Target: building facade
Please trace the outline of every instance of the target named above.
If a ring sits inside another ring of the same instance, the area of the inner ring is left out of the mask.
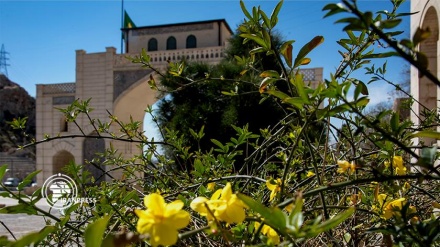
[[[428,39],[422,42],[419,46],[419,50],[427,56],[428,60],[428,68],[430,72],[438,78],[439,78],[440,64],[438,61],[439,55],[439,25],[440,1],[434,0],[413,0],[411,3],[411,12],[416,14],[411,16],[411,37],[413,37],[418,28],[425,29],[429,27],[431,34]],[[423,112],[427,110],[438,112],[440,96],[440,89],[426,77],[421,77],[418,71],[415,67],[411,67],[411,94],[420,104],[414,103],[411,114],[411,119],[417,126],[424,120],[424,116]],[[436,139],[424,138],[416,141],[419,144],[430,146],[437,143]],[[419,142],[423,140],[423,144]]]
[[[213,64],[217,63],[223,59],[225,48],[233,32],[224,19],[217,20],[122,29],[125,39],[125,54],[117,54],[115,48],[107,47],[105,52],[95,53],[88,53],[83,50],[76,50],[76,81],[71,83],[49,84],[37,84],[37,140],[42,140],[46,137],[79,135],[97,135],[87,116],[81,115],[77,118],[77,123],[81,130],[73,123],[67,122],[65,116],[56,108],[67,108],[75,99],[84,100],[91,99],[90,105],[94,110],[89,113],[92,119],[98,119],[102,122],[110,122],[109,113],[117,117],[119,121],[127,123],[131,118],[135,121],[143,121],[147,105],[153,105],[158,99],[155,91],[150,88],[147,82],[151,76],[156,76],[152,70],[141,68],[139,64],[133,64],[125,57],[139,55],[142,49],[146,49],[151,58],[153,66],[160,69],[165,69],[169,61],[180,61],[183,57],[189,61],[198,61]],[[60,139],[37,145],[36,170],[42,170],[37,177],[37,182],[40,186],[48,177],[61,172],[63,167],[70,162],[84,165],[97,180],[111,179],[103,176],[103,172],[112,168],[101,165],[103,160],[96,156],[96,152],[102,152],[111,145],[126,157],[132,157],[140,151],[135,143],[115,141],[110,139],[88,138],[78,138]],[[322,68],[304,70],[305,78],[311,81],[322,81]],[[85,161],[93,161],[97,166],[87,165]],[[120,177],[119,173],[114,173],[112,177]],[[113,131],[118,131],[119,127],[115,125]]]

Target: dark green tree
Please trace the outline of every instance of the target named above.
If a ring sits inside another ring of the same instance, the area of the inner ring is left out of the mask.
[[[212,138],[226,143],[235,132],[233,125],[241,127],[247,125],[250,132],[259,133],[261,129],[273,127],[281,119],[286,115],[280,104],[273,99],[262,100],[259,90],[258,78],[251,73],[241,74],[245,67],[233,61],[224,60],[219,65],[211,65],[200,63],[191,63],[187,65],[185,70],[180,79],[168,74],[161,82],[168,92],[166,97],[160,102],[159,107],[158,121],[161,126],[171,130],[177,130],[183,137],[183,141],[186,146],[191,147],[191,150],[199,149],[205,152],[213,147]],[[199,142],[192,136],[189,130],[199,131],[203,126],[205,135]],[[237,78],[231,80],[223,78]]]

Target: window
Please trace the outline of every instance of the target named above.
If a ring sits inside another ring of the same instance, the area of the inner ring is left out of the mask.
[[[196,48],[197,46],[197,41],[195,36],[193,35],[189,35],[186,40],[186,48]]]
[[[155,38],[151,38],[148,42],[148,51],[156,51],[158,50],[157,45],[157,40]]]
[[[169,50],[175,50],[176,48],[176,38],[172,36],[168,38],[167,41],[166,49]]]

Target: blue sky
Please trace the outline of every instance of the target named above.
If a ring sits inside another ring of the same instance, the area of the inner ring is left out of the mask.
[[[120,53],[121,1],[105,0],[88,1],[84,0],[70,1],[4,0],[0,0],[0,44],[4,44],[6,50],[9,54],[9,65],[8,70],[9,78],[24,87],[34,97],[37,84],[75,82],[75,50],[82,49],[88,52],[104,52],[106,47],[115,47]],[[325,78],[336,69],[341,57],[337,52],[338,46],[335,41],[343,37],[343,25],[334,23],[338,16],[324,19],[323,6],[332,1],[302,1],[293,0],[284,2],[279,18],[279,30],[285,39],[295,39],[294,52],[316,35],[323,35],[326,41],[308,56],[313,60],[308,67],[324,67]],[[238,0],[173,1],[125,0],[124,7],[136,25],[141,26],[218,19],[225,19],[234,31],[244,16],[241,11]],[[360,2],[361,9],[376,10],[389,9],[391,5],[388,0],[365,0]],[[397,81],[403,79],[402,74],[403,61],[399,59],[391,59],[388,64],[390,78]],[[390,90],[384,83],[376,83],[370,88],[373,103],[387,99],[386,92]],[[278,1],[244,1],[248,8],[260,5],[269,15]],[[409,37],[409,17],[402,26]],[[401,10],[409,13],[409,0]]]

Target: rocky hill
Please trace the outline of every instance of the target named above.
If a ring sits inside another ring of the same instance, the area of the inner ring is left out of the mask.
[[[30,142],[31,139],[35,138],[36,124],[35,116],[36,112],[35,106],[36,106],[34,98],[30,96],[26,90],[16,83],[11,81],[4,75],[0,73],[0,152],[6,152],[15,156],[34,158],[35,153],[34,149],[22,150],[17,151],[16,147]],[[19,117],[28,117],[27,124],[25,131],[26,135],[21,130],[14,130],[9,126],[8,122]]]

